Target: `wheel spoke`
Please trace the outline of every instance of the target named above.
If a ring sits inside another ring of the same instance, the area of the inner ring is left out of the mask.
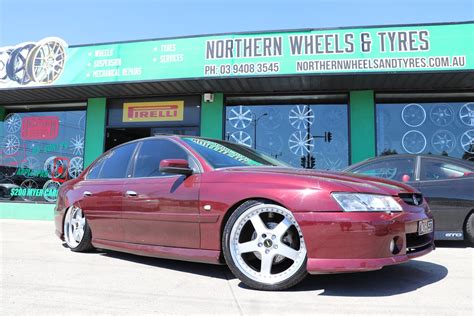
[[[274,235],[275,234],[280,241],[281,239],[285,233],[293,224],[289,219],[285,217],[272,231]]]
[[[258,246],[257,239],[254,240],[242,243],[239,243],[237,246],[238,250],[241,254],[244,253],[254,252],[259,251]]]
[[[274,255],[270,253],[271,254],[266,254],[262,256],[260,273],[264,275],[270,275],[273,262]]]
[[[267,227],[263,222],[259,215],[260,214],[256,214],[250,218],[251,222],[257,234],[260,234],[266,231],[267,229]]]
[[[294,261],[298,258],[300,252],[290,247],[283,244],[281,244],[277,251],[276,250],[277,254],[281,255]]]

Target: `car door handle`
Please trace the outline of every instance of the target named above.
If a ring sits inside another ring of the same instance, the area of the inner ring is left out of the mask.
[[[88,191],[84,191],[83,194],[84,197],[88,197],[92,196],[92,193]]]
[[[137,194],[135,191],[131,191],[129,190],[125,192],[125,195],[130,197],[134,197],[138,195]]]

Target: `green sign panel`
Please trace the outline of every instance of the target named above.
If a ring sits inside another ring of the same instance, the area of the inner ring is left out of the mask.
[[[245,34],[234,34],[158,40],[74,47],[66,48],[64,54],[59,56],[61,50],[50,44],[48,50],[40,57],[41,48],[33,47],[28,51],[24,52],[26,80],[17,74],[11,78],[6,74],[6,80],[0,81],[0,88],[7,88],[37,85],[65,85],[195,78],[238,77],[236,76],[268,76],[341,73],[412,72],[463,70],[474,70],[474,22],[461,24],[406,26],[397,26],[377,28],[364,28]],[[47,58],[47,52],[53,55],[56,51],[59,58]],[[10,55],[14,55],[17,48],[10,48]],[[54,75],[48,75],[48,68]]]

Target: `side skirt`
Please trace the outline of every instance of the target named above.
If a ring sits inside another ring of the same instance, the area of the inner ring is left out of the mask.
[[[166,247],[154,245],[148,245],[114,241],[99,239],[92,239],[93,247],[129,253],[143,256],[163,258],[170,259],[213,264],[222,264],[219,259],[220,257],[220,251],[216,250],[198,249],[184,248]]]

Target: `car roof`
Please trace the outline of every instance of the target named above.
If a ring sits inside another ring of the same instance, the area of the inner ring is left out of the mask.
[[[454,157],[440,155],[426,154],[394,154],[392,155],[388,155],[373,157],[367,159],[358,163],[349,166],[343,171],[351,170],[362,165],[373,162],[387,160],[397,158],[417,158],[415,157],[428,158],[437,159],[451,162],[451,163],[464,165],[473,168],[474,166],[474,161],[466,160]]]

